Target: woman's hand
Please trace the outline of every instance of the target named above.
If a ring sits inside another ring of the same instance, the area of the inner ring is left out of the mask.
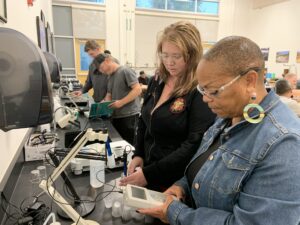
[[[171,204],[175,197],[173,196],[167,195],[166,200],[163,205],[158,207],[152,208],[148,208],[138,209],[137,211],[142,214],[148,215],[159,219],[163,222],[166,223],[168,223],[167,212],[167,210],[170,204]]]
[[[147,181],[143,173],[143,170],[139,167],[137,167],[135,172],[126,177],[122,179],[121,179],[119,184],[120,186],[124,186],[128,184],[130,184],[143,187],[147,185]]]
[[[142,209],[138,209],[138,212],[147,215],[151,215],[149,216],[155,217],[161,220],[162,222],[167,223],[168,223],[167,212],[167,210],[172,201],[176,199],[181,201],[185,199],[185,195],[184,191],[182,187],[176,185],[172,185],[171,187],[167,189],[164,193],[166,196],[166,200],[163,205],[158,207],[152,208]]]
[[[185,193],[182,187],[177,185],[172,185],[171,187],[167,189],[164,193],[167,195],[171,195],[176,197],[179,201],[185,201]]]
[[[141,167],[139,168],[143,168],[144,162],[143,163],[143,158],[142,158],[138,156],[137,156],[135,157],[131,160],[131,161],[128,166],[128,174],[126,175],[130,175],[135,172],[136,168]]]

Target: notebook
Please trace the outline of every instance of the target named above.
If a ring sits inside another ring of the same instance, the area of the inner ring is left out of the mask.
[[[108,106],[115,101],[107,101],[105,102],[97,103],[93,103],[90,108],[90,111],[88,113],[88,118],[93,118],[106,117],[110,117],[112,115],[113,109],[109,107]]]

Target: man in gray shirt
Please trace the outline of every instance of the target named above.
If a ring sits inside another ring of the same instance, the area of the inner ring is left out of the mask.
[[[141,93],[141,88],[138,81],[137,77],[135,73],[132,69],[122,66],[115,62],[111,55],[107,54],[101,54],[94,58],[94,63],[100,72],[109,75],[108,87],[106,96],[104,100],[107,101],[115,101],[109,106],[114,109],[112,117],[112,123],[113,125],[122,137],[124,139],[128,142],[133,145],[138,117],[140,112],[140,103],[139,96]]]
[[[106,95],[107,91],[108,77],[104,74],[99,71],[94,64],[95,63],[91,63],[89,67],[89,70],[87,78],[83,87],[81,91],[75,91],[74,94],[78,96],[84,93],[87,93],[92,87],[94,91],[93,95],[93,98],[95,102],[99,102],[103,100]],[[94,59],[97,55],[101,54],[101,50],[100,46],[97,42],[93,40],[90,40],[86,42],[84,50],[89,55]]]

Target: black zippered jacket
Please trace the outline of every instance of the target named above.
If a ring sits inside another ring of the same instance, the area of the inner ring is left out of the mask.
[[[196,88],[185,95],[180,97],[172,97],[161,105],[151,114],[151,112],[159,99],[165,84],[154,76],[150,80],[147,91],[145,95],[144,102],[139,120],[134,156],[141,156],[144,160],[144,165],[143,172],[148,184],[148,188],[156,190],[161,190],[170,186],[184,175],[185,168],[192,157],[200,145],[204,133],[215,120],[215,114],[212,113],[207,104],[203,102],[202,95],[198,92]]]

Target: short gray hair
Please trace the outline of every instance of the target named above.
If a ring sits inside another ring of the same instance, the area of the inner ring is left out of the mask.
[[[263,55],[258,45],[249,39],[244,37],[238,36],[230,36],[224,38],[215,44],[202,58],[208,61],[217,62],[225,70],[223,71],[228,73],[237,75],[241,73],[250,68],[259,68],[258,72],[261,78],[263,76],[264,60]]]
[[[289,82],[287,80],[283,79],[280,79],[276,81],[275,86],[275,90],[278,95],[282,95],[292,90],[292,89]]]
[[[288,73],[284,75],[284,78],[287,79],[294,77],[297,77],[297,74],[292,73]]]

